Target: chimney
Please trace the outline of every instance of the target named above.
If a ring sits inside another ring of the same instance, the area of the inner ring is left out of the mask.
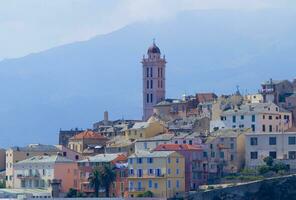
[[[109,120],[108,113],[108,111],[105,111],[104,114],[104,123],[106,126]]]

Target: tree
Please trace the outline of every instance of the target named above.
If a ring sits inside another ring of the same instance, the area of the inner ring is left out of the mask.
[[[88,179],[90,183],[90,186],[94,189],[95,193],[95,197],[99,197],[99,191],[101,183],[101,177],[100,170],[97,168],[96,167],[90,175],[89,179]]]
[[[273,158],[270,156],[266,157],[262,160],[265,162],[267,166],[272,167],[273,163]]]
[[[147,191],[143,193],[143,197],[153,197],[153,193],[151,191]]]
[[[110,189],[111,184],[115,181],[116,177],[116,174],[114,170],[108,165],[105,165],[100,168],[100,177],[102,186],[105,188],[106,197],[109,197]]]
[[[77,197],[77,190],[73,188],[70,188],[66,196],[66,197],[70,198],[74,198]]]

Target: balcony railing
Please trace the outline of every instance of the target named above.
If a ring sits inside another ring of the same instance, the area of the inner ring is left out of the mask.
[[[132,192],[142,192],[146,190],[145,188],[129,188],[129,191]]]

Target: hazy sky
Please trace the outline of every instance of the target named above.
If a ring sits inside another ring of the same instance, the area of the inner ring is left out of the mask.
[[[131,23],[146,20],[164,20],[175,15],[179,12],[192,9],[236,9],[234,10],[282,8],[296,6],[295,0],[196,0],[106,0],[9,0],[0,0],[0,59],[19,57],[32,53],[40,51],[57,46],[77,41],[86,40],[96,35],[108,33]]]

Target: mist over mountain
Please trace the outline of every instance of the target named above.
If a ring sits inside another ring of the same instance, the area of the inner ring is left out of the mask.
[[[296,33],[296,12],[284,10],[248,11],[242,12],[213,10],[211,11],[200,11],[184,12],[171,19],[161,22],[148,22],[133,24],[112,33],[98,36],[88,41],[75,43],[58,47],[42,52],[15,59],[4,60],[0,62],[0,89],[1,93],[0,104],[0,131],[1,135],[0,146],[23,145],[30,143],[58,143],[58,129],[68,129],[78,127],[84,128],[91,127],[92,123],[102,119],[103,111],[108,110],[111,118],[140,119],[142,114],[142,67],[140,62],[154,38],[167,60],[167,96],[176,98],[185,93],[190,94],[197,92],[212,91],[219,94],[226,93],[233,93],[236,89],[236,85],[240,86],[242,92],[256,92],[259,88],[261,82],[271,77],[275,79],[292,79],[296,74]]]

